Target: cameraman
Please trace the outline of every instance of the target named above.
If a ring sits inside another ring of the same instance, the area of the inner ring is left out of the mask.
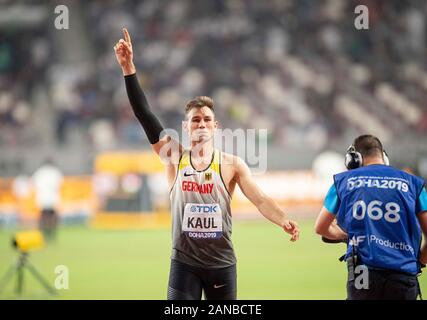
[[[371,135],[362,135],[357,138],[347,152],[345,162],[349,171],[334,175],[334,182],[328,193],[316,222],[315,230],[321,236],[332,241],[342,241],[348,244],[345,256],[349,271],[347,286],[348,299],[402,299],[415,300],[421,294],[417,277],[421,272],[421,266],[427,263],[427,246],[425,242],[421,248],[422,234],[427,238],[427,195],[424,181],[420,178],[389,166],[387,156],[379,139]],[[355,270],[358,265],[367,267],[368,286],[359,287],[355,282]]]

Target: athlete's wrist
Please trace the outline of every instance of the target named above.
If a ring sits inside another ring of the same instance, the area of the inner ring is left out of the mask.
[[[287,229],[287,228],[289,224],[289,219],[286,218],[282,220],[279,224],[279,226],[283,229]]]
[[[136,73],[136,68],[133,62],[130,63],[126,65],[122,66],[122,71],[124,76],[127,76],[132,75]]]

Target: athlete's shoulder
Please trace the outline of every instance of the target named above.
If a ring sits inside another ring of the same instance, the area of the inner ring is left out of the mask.
[[[183,169],[184,167],[189,166],[191,162],[190,157],[190,149],[183,149],[180,155],[178,162],[177,162],[179,170]]]
[[[235,155],[217,150],[220,154],[221,158],[221,164],[224,165],[230,165],[234,166],[240,163],[244,162],[241,158]]]
[[[250,170],[248,166],[244,160],[238,156],[231,154],[223,152],[221,152],[221,165],[223,173],[226,172],[237,178],[239,176],[243,176],[250,175]]]

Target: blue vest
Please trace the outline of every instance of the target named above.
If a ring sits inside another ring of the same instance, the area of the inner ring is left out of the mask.
[[[336,216],[338,225],[349,234],[349,242],[346,257],[350,256],[354,250],[360,258],[361,263],[373,268],[394,270],[416,275],[420,270],[418,259],[422,237],[421,229],[416,214],[416,202],[424,186],[424,181],[420,178],[389,166],[381,165],[370,165],[347,171],[334,176],[334,181],[340,205]]]

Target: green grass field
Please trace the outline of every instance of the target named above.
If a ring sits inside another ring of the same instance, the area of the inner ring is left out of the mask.
[[[144,231],[113,231],[95,230],[83,227],[64,227],[59,230],[58,241],[30,255],[30,260],[53,286],[55,279],[55,266],[64,265],[69,268],[69,290],[60,290],[55,299],[165,299],[168,279],[171,235],[170,230]],[[264,220],[246,222],[234,221],[233,239],[238,260],[238,299],[345,299],[346,266],[337,259],[343,252],[345,245],[330,245],[322,243],[313,231],[313,219],[299,221],[302,228],[301,239],[295,243],[291,243],[288,236],[277,227]],[[15,279],[7,285],[5,291],[0,295],[0,299],[49,299],[43,288],[26,271],[24,293],[21,297],[17,297],[14,292]],[[18,253],[10,247],[10,242],[13,232],[4,229],[0,233],[0,278],[16,259]],[[421,288],[427,289],[427,277],[425,273],[420,279]]]

